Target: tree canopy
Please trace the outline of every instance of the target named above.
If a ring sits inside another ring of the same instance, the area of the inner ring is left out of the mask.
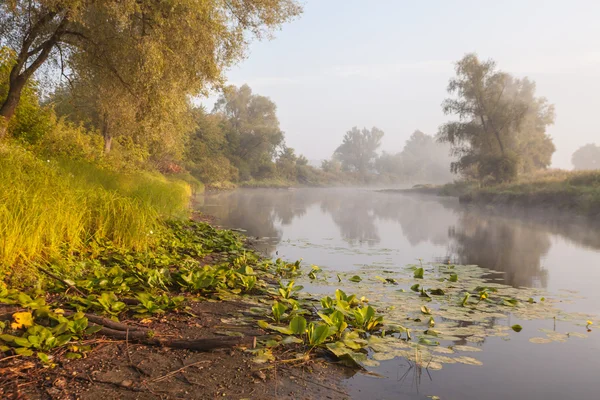
[[[456,64],[456,76],[449,81],[448,93],[456,96],[445,100],[442,106],[445,114],[458,116],[458,120],[446,123],[439,128],[439,141],[450,143],[458,161],[452,163],[452,172],[475,176],[480,179],[491,178],[495,181],[513,180],[518,171],[525,172],[548,167],[555,148],[550,137],[546,133],[546,127],[554,122],[554,108],[544,97],[535,97],[535,83],[526,78],[518,79],[507,73],[498,70],[494,61],[480,61],[475,54],[468,54]]]
[[[10,47],[15,53],[15,60],[9,75],[9,89],[0,108],[4,128],[0,129],[0,138],[5,135],[7,121],[13,116],[23,89],[36,71],[49,60],[54,60],[63,75],[92,77],[97,83],[107,77],[141,102],[141,108],[150,111],[164,111],[174,102],[172,97],[163,98],[162,94],[195,95],[210,87],[221,83],[223,70],[242,58],[251,35],[262,37],[284,22],[301,13],[301,8],[295,0],[224,0],[202,1],[109,0],[105,1],[85,0],[10,0],[0,4],[0,21],[1,45]]]
[[[213,113],[220,114],[225,122],[226,137],[229,144],[228,149],[229,156],[233,163],[239,169],[242,177],[257,176],[263,174],[268,174],[278,146],[282,145],[284,140],[284,133],[281,131],[276,113],[276,105],[269,98],[254,94],[248,85],[244,85],[239,88],[232,86],[226,87],[216,103],[214,107]]]
[[[595,144],[591,143],[585,145],[581,147],[573,153],[572,158],[572,163],[575,170],[593,170],[600,169],[600,147]]]
[[[384,135],[383,131],[375,127],[370,129],[364,128],[361,130],[356,127],[354,127],[344,135],[342,144],[335,150],[334,156],[341,161],[344,170],[356,172],[364,176],[374,167],[373,163],[377,155],[377,151],[381,144],[381,140]]]

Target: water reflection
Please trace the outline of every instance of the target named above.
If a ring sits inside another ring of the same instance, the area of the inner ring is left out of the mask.
[[[325,238],[318,235],[329,228],[337,228],[339,239],[352,247],[367,248],[378,246],[397,249],[407,254],[407,262],[412,262],[417,257],[410,254],[411,248],[419,247],[418,252],[429,251],[429,258],[451,259],[457,263],[474,264],[504,272],[505,282],[514,286],[547,287],[548,271],[543,264],[552,244],[552,237],[557,236],[578,246],[600,250],[600,234],[595,221],[583,221],[568,217],[547,214],[533,215],[508,211],[470,209],[460,206],[456,199],[383,193],[354,189],[299,189],[295,190],[243,190],[206,195],[199,198],[200,209],[217,217],[223,226],[247,229],[249,235],[270,238],[263,249],[272,254],[283,237],[292,231],[313,241]]]

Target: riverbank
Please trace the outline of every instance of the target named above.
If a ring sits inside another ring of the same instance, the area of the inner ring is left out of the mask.
[[[547,171],[530,177],[526,177],[515,183],[505,184],[473,190],[463,194],[459,198],[462,203],[474,204],[493,205],[499,204],[511,206],[519,206],[529,208],[551,208],[591,216],[600,216],[600,172],[592,171],[581,172],[563,171]]]
[[[457,182],[444,185],[419,185],[409,189],[382,190],[382,192],[413,193],[458,197],[461,203],[488,206],[499,206],[552,209],[572,212],[583,215],[592,216],[600,216],[600,172],[592,171],[580,172],[553,170],[522,177],[517,182],[483,187],[479,187],[475,184],[466,182]]]
[[[87,257],[93,266],[68,277],[56,270],[48,271],[47,282],[37,288],[16,289],[5,286],[0,287],[1,352],[0,363],[0,395],[4,398],[81,398],[85,399],[128,398],[293,398],[347,398],[338,382],[352,370],[306,357],[289,360],[296,345],[269,349],[265,361],[257,362],[257,353],[265,350],[266,332],[256,324],[269,310],[276,280],[272,263],[263,259],[247,245],[245,238],[227,230],[218,230],[203,222],[170,222],[161,235],[160,244],[146,252],[116,251],[107,246],[95,250],[98,254]],[[287,264],[279,263],[278,268],[285,268]]]

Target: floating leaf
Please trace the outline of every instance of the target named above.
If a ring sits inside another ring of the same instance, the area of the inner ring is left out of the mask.
[[[460,357],[456,357],[455,360],[463,364],[470,365],[475,365],[479,366],[484,364],[480,361],[476,359],[471,357],[462,356]]]
[[[511,325],[511,329],[516,332],[520,332],[522,330],[522,326],[517,324],[516,324],[512,326]]]
[[[469,346],[461,345],[457,345],[453,346],[453,349],[458,351],[473,352],[477,352],[482,351],[481,348]]]
[[[419,338],[419,343],[424,345],[431,346],[438,346],[441,344],[437,341],[435,341],[422,337]]]
[[[426,365],[426,367],[427,369],[432,370],[440,370],[444,367],[443,366],[442,364],[438,362],[432,362],[434,361],[430,362]]]
[[[418,292],[420,290],[419,287],[421,285],[417,284],[413,284],[415,285],[412,285],[410,289],[413,291]]]
[[[421,267],[414,271],[414,278],[417,279],[423,279],[424,273],[424,269]]]
[[[529,341],[532,343],[539,344],[543,344],[552,343],[552,340],[548,338],[538,337],[534,337],[529,339]]]
[[[455,272],[451,273],[449,280],[451,282],[457,282],[458,280],[458,276]]]
[[[444,290],[438,288],[436,289],[431,289],[430,292],[432,295],[443,295],[445,294]]]
[[[362,278],[360,276],[356,275],[355,275],[349,279],[350,281],[358,283],[358,282],[362,281]]]
[[[431,309],[424,305],[422,306],[421,307],[421,312],[426,315],[431,315]]]

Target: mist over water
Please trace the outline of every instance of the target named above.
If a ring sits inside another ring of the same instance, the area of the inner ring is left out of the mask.
[[[206,195],[199,198],[200,210],[217,217],[221,226],[246,229],[248,235],[262,238],[257,247],[265,253],[290,260],[303,259],[303,265],[315,264],[328,271],[358,271],[369,265],[384,266],[401,274],[405,265],[419,262],[450,262],[460,264],[476,264],[499,272],[488,276],[515,287],[537,287],[557,295],[578,292],[559,306],[568,311],[597,313],[600,308],[600,295],[595,284],[600,280],[600,269],[597,262],[600,251],[600,229],[596,221],[541,211],[532,212],[460,206],[457,199],[431,196],[382,193],[364,189],[297,189],[293,190],[244,190]],[[534,346],[524,335],[517,335],[508,342],[498,337],[487,338],[477,356],[484,364],[480,367],[451,364],[438,371],[421,371],[420,375],[402,358],[382,362],[376,371],[386,377],[382,379],[358,374],[348,380],[348,387],[353,398],[361,399],[416,398],[438,395],[443,399],[503,399],[507,398],[558,399],[569,397],[593,398],[598,394],[594,382],[600,359],[589,355],[600,350],[600,341],[593,331],[588,339]],[[522,321],[511,318],[508,324],[521,323],[530,334],[540,328],[553,329],[552,320]],[[556,330],[574,330],[567,323],[561,322]],[[568,378],[563,369],[569,364]],[[317,289],[325,294],[330,288]]]

